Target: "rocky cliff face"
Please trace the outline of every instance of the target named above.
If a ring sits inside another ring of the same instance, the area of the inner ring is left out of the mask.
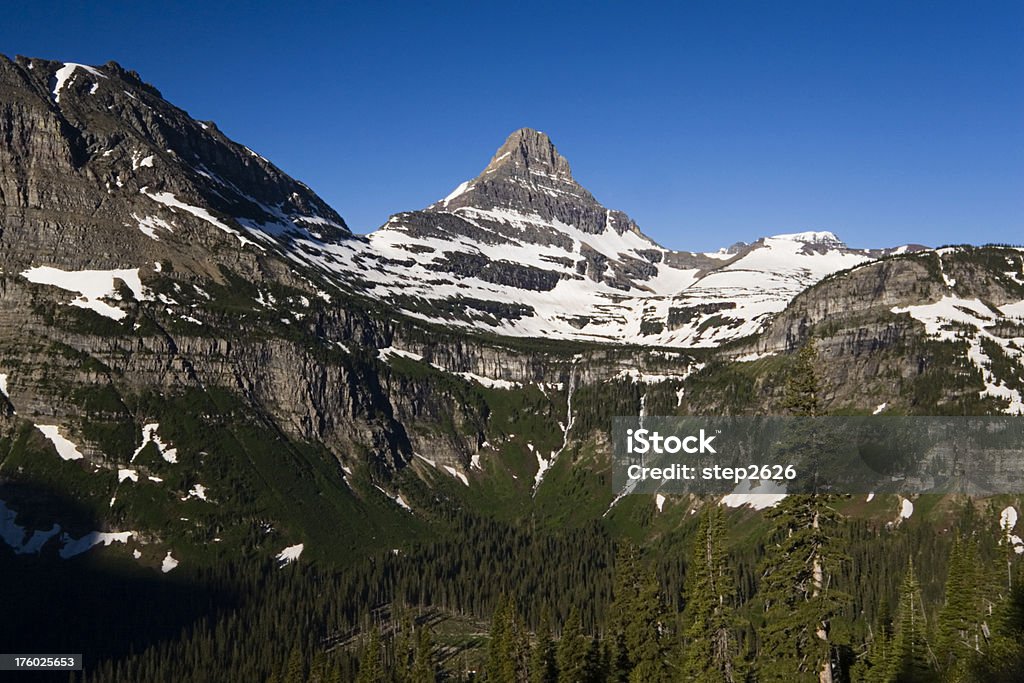
[[[248,149],[227,139],[213,124],[198,122],[163,99],[157,90],[115,63],[97,67],[0,56],[0,135],[6,142],[0,149],[0,207],[0,268],[11,274],[35,265],[58,265],[67,270],[150,267],[163,259],[205,275],[215,274],[218,262],[256,272],[261,250],[280,248],[291,234],[338,240],[351,237],[341,218],[309,190]]]

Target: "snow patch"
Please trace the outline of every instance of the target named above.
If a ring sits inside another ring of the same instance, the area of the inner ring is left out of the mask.
[[[130,469],[118,469],[118,482],[122,483],[127,480],[130,480],[134,482],[138,482],[138,474],[136,470]]]
[[[139,218],[136,214],[132,214],[132,218],[137,221],[139,230],[152,239],[159,241],[159,237],[156,232],[158,228],[169,232],[173,232],[173,226],[169,223],[161,218],[150,216]],[[158,267],[155,272],[160,272],[163,267]],[[158,262],[157,266],[161,266]]]
[[[173,464],[177,462],[177,450],[174,448],[170,448],[168,444],[163,443],[157,433],[159,427],[159,423],[151,423],[143,426],[142,433],[142,443],[136,450],[132,456],[130,462],[134,462],[136,458],[145,448],[150,443],[155,444],[162,457],[165,461]]]
[[[1015,528],[1018,520],[1018,511],[1012,506],[1007,506],[1000,514],[1000,527],[1007,533]]]
[[[193,497],[207,502],[206,489],[203,485],[199,484],[194,484],[191,488],[188,493],[187,497]]]
[[[96,77],[107,78],[107,76],[94,67],[73,63],[64,63],[62,67],[57,70],[54,76],[52,91],[54,102],[59,104],[60,100],[60,93],[65,84],[70,80],[77,69],[81,69]],[[96,89],[95,85],[89,94],[94,94]]]
[[[737,485],[733,492],[721,498],[721,504],[731,508],[736,508],[744,506],[748,506],[756,510],[762,510],[774,507],[787,497],[786,486],[777,484],[773,481],[758,482],[756,489],[752,488],[750,480],[744,480]]]
[[[40,432],[51,442],[57,451],[58,455],[65,461],[78,460],[84,457],[75,444],[60,434],[60,427],[55,425],[35,425]]]
[[[283,567],[298,560],[300,557],[304,549],[304,544],[297,544],[284,548],[276,557],[279,567]]]
[[[12,402],[8,393],[8,375],[6,374],[0,373],[0,397],[10,402]]]
[[[100,544],[107,546],[113,543],[126,543],[136,533],[131,531],[124,532],[91,532],[78,539],[71,539],[67,533],[61,535],[63,546],[59,552],[60,558],[67,559],[79,555]]]
[[[465,474],[462,473],[452,467],[445,465],[444,468],[451,476],[460,480],[464,485],[469,486],[469,481]]]
[[[177,199],[172,193],[166,192],[148,193],[148,187],[142,187],[140,192],[154,201],[169,207],[182,210],[212,225],[225,233],[233,235],[238,238],[242,246],[249,244],[256,244],[214,216],[206,209],[187,204]]]
[[[66,271],[47,266],[30,268],[20,274],[30,282],[52,286],[79,294],[79,297],[70,302],[70,305],[95,311],[99,314],[117,321],[122,320],[127,314],[122,310],[101,300],[119,298],[115,285],[115,280],[122,280],[138,301],[151,300],[150,292],[141,283],[138,268],[133,269]]]
[[[4,501],[0,499],[0,538],[18,554],[33,554],[38,553],[48,540],[60,533],[60,525],[54,524],[49,531],[35,530],[28,540],[24,539],[27,533],[26,529],[16,523],[17,512],[9,509]]]
[[[174,569],[179,565],[179,561],[173,557],[171,551],[168,551],[166,555],[163,559],[161,565],[161,569],[162,573],[168,573]]]
[[[908,499],[901,497],[901,506],[899,514],[899,519],[909,519],[912,515],[914,511],[914,503]]]
[[[473,187],[469,186],[471,181],[465,181],[460,184],[448,195],[442,200],[442,203],[446,208],[450,202]]]
[[[662,494],[658,493],[660,494],[656,494],[655,502],[656,502],[657,509],[659,513],[663,511],[663,507],[666,500],[666,497]]]

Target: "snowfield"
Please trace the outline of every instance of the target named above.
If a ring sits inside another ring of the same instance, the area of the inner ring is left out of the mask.
[[[80,295],[69,303],[70,305],[90,310],[116,321],[122,320],[127,314],[122,310],[103,301],[103,299],[117,299],[116,281],[120,280],[130,289],[136,300],[143,301],[151,299],[149,292],[141,283],[138,269],[64,271],[50,266],[42,266],[29,269],[21,273],[24,278],[33,283],[53,286]]]

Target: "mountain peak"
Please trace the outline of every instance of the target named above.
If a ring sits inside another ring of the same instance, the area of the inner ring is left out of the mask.
[[[557,150],[550,138],[545,133],[529,128],[522,128],[513,132],[500,147],[484,170],[476,178],[462,183],[447,197],[427,208],[432,211],[456,212],[461,209],[484,211],[510,211],[525,217],[533,217],[552,224],[556,222],[576,227],[586,233],[597,234],[610,230],[620,234],[627,231],[640,233],[635,223],[623,213],[606,209],[573,178],[569,163]]]
[[[495,154],[484,171],[484,175],[497,172],[503,172],[516,176],[528,177],[532,175],[550,176],[570,180],[572,176],[568,161],[559,153],[551,140],[545,133],[529,128],[522,128],[513,132]]]

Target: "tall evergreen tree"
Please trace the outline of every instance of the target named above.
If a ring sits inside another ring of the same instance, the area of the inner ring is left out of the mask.
[[[835,652],[831,637],[832,621],[848,598],[833,585],[843,558],[834,541],[838,518],[827,496],[811,495],[789,496],[769,513],[775,524],[774,540],[767,548],[760,591],[764,611],[758,665],[761,677],[767,679],[788,677],[792,680],[831,683],[835,678]]]
[[[682,680],[704,683],[736,683],[743,680],[739,644],[735,631],[737,618],[735,613],[736,593],[723,543],[724,527],[721,510],[717,505],[709,505],[705,508],[695,542],[692,562],[688,573],[685,641],[681,668]]]
[[[891,683],[892,676],[890,671],[892,640],[891,626],[886,619],[879,620],[879,626],[867,644],[865,651],[851,669],[852,680],[862,683]]]
[[[891,654],[891,662],[889,668],[891,680],[901,683],[917,683],[936,680],[937,676],[931,664],[926,636],[927,626],[925,620],[920,586],[911,560],[901,587],[900,600]]]
[[[546,605],[542,610],[540,623],[536,635],[536,643],[531,653],[530,676],[530,683],[557,683],[558,674],[557,669],[555,645],[551,633],[550,614]]]
[[[767,679],[788,677],[792,680],[832,683],[836,677],[835,665],[836,653],[831,637],[832,621],[848,598],[832,585],[844,556],[833,543],[839,519],[832,506],[832,497],[812,493],[787,496],[769,515],[774,521],[773,540],[767,548],[760,591],[764,612],[758,659],[760,676]],[[819,417],[823,413],[815,343],[812,338],[801,349],[787,380],[783,405],[792,415],[807,418]],[[792,427],[793,458],[802,465],[814,462],[823,445],[813,424],[801,421]]]
[[[611,679],[617,683],[626,683],[635,664],[635,653],[639,646],[627,633],[635,633],[630,624],[635,614],[640,592],[639,561],[637,548],[630,543],[626,542],[620,545],[615,556],[613,600],[610,610],[609,630],[612,642],[612,664]]]
[[[514,675],[509,674],[515,670],[513,651],[512,606],[507,596],[502,595],[499,599],[492,616],[490,637],[486,670],[487,681],[498,683],[516,683]]]
[[[586,660],[587,642],[583,635],[580,614],[578,608],[574,606],[571,610],[568,618],[563,626],[557,649],[558,683],[581,683]]]
[[[438,663],[434,651],[433,641],[429,629],[424,626],[419,629],[414,661],[409,676],[410,683],[435,683],[438,679]]]
[[[527,635],[511,600],[504,595],[499,601],[492,618],[491,640],[488,651],[487,680],[505,683],[520,683],[526,680],[529,660],[529,652]]]
[[[360,664],[356,683],[385,683],[386,679],[382,659],[382,648],[380,632],[375,625],[370,634],[369,640],[360,659]]]
[[[297,643],[291,650],[283,679],[283,683],[305,683],[306,679],[305,665],[301,650]]]
[[[580,681],[583,683],[604,683],[607,679],[606,663],[604,655],[604,650],[599,637],[596,635],[591,638],[590,643],[586,651]]]
[[[783,408],[793,415],[807,417],[815,417],[821,415],[822,411],[821,390],[819,379],[819,374],[816,368],[818,360],[815,340],[809,339],[798,353],[795,364],[787,378],[783,402]]]
[[[624,632],[620,629],[612,633],[610,640],[607,646],[609,663],[608,668],[608,683],[628,683],[630,673],[633,667],[629,655]]]
[[[935,643],[936,656],[941,671],[951,671],[957,666],[957,662],[967,659],[971,652],[981,649],[983,636],[981,625],[982,618],[978,593],[979,579],[973,545],[959,539],[955,542],[950,558],[948,575],[945,587],[945,602],[938,616]]]
[[[627,642],[635,643],[630,655],[635,664],[628,680],[638,683],[657,683],[670,680],[670,670],[668,665],[669,651],[669,619],[662,593],[661,587],[652,570],[646,569],[640,573],[641,586],[634,613],[628,624],[626,633]]]

